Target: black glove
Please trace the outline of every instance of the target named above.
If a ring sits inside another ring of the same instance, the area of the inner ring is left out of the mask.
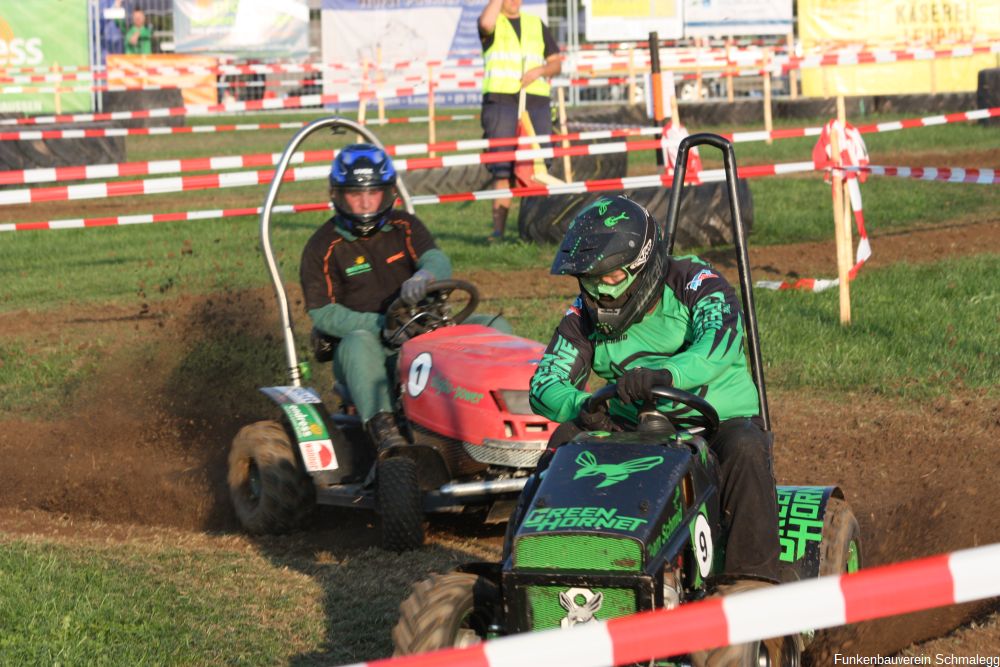
[[[400,298],[408,304],[413,305],[417,304],[426,296],[428,285],[434,280],[435,276],[429,271],[425,269],[420,269],[415,273],[401,285],[400,294]]]
[[[614,431],[619,430],[617,426],[612,420],[608,412],[606,400],[601,402],[595,406],[591,406],[591,401],[589,398],[581,407],[576,422],[584,431]]]
[[[652,390],[653,386],[672,386],[672,374],[667,370],[658,370],[642,368],[636,368],[626,371],[617,381],[617,396],[626,404],[653,400]]]

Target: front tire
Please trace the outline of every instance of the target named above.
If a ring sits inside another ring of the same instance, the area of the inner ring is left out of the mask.
[[[230,495],[236,515],[244,529],[251,534],[275,534],[287,532],[297,527],[314,505],[314,490],[311,480],[299,465],[292,448],[292,444],[284,428],[275,421],[260,421],[242,428],[234,438],[229,455],[227,479]]]
[[[381,517],[382,545],[385,550],[400,552],[420,548],[424,541],[423,516],[416,462],[406,456],[396,456],[379,462],[377,472],[376,499],[378,511]]]
[[[497,586],[490,579],[467,573],[450,573],[443,575],[435,575],[415,585],[412,594],[400,605],[400,618],[392,633],[396,656],[407,655],[449,647],[462,647],[476,644],[486,639],[490,628],[496,621],[500,602]]]
[[[828,502],[824,516],[823,538],[820,557],[819,576],[836,575],[854,572],[860,569],[862,561],[861,540],[859,524],[848,503],[843,499],[831,497]]]

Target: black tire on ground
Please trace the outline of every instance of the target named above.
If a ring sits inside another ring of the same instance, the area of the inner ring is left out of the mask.
[[[1000,68],[991,68],[978,71],[976,98],[976,109],[1000,107]],[[979,120],[980,125],[995,127],[1000,126],[1000,116]]]
[[[670,194],[669,188],[645,188],[637,190],[600,192],[525,198],[521,203],[518,218],[518,230],[522,240],[543,243],[559,243],[578,210],[600,197],[624,193],[645,207],[655,219],[662,222],[666,220]],[[685,186],[682,196],[680,213],[675,234],[675,250],[687,248],[716,246],[733,242],[728,195],[725,183],[708,183]],[[736,184],[744,229],[748,234],[753,225],[753,204],[749,184],[743,178]]]
[[[492,581],[476,575],[464,573],[450,573],[443,575],[435,575],[415,585],[412,594],[401,603],[399,620],[392,632],[394,655],[409,655],[442,648],[467,646],[484,640],[488,629],[498,618],[500,601],[498,589]]]
[[[376,498],[377,510],[381,518],[381,536],[383,548],[390,551],[401,552],[419,548],[424,542],[423,516],[416,462],[405,456],[396,456],[379,462],[377,471]]]
[[[824,517],[823,537],[821,545],[819,576],[836,575],[856,571],[862,564],[861,538],[859,524],[848,503],[844,500],[837,498],[829,498]]]
[[[581,181],[616,178],[624,177],[627,173],[627,156],[625,152],[615,153],[575,156],[571,158],[572,181]],[[558,179],[565,180],[564,160],[559,157],[553,159],[549,173]],[[538,199],[536,198],[526,198],[522,203],[528,199]]]
[[[228,483],[231,499],[237,516],[242,526],[251,534],[282,534],[297,527],[314,506],[314,487],[309,477],[299,465],[286,431],[279,423],[272,421],[260,421],[242,428],[234,438],[228,460]]]
[[[447,194],[471,192],[483,189],[489,186],[492,177],[484,165],[478,164],[408,171],[400,176],[411,195],[434,194]]]

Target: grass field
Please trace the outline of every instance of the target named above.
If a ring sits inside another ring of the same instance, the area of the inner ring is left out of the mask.
[[[397,603],[407,586],[429,572],[484,552],[462,541],[399,557],[373,549],[292,550],[280,539],[251,542],[231,535],[68,545],[59,540],[5,533],[0,527],[0,664],[336,664],[386,655]],[[140,336],[74,326],[73,311],[142,312],[143,305],[256,291],[271,294],[257,242],[257,219],[248,218],[76,230],[7,233],[0,239],[0,321],[9,324],[0,331],[0,418],[39,420],[77,405],[83,389],[110,357],[157,354]],[[993,249],[970,247],[964,256],[933,263],[902,263],[862,270],[854,284],[855,318],[851,328],[837,327],[837,293],[757,293],[768,388],[778,393],[822,394],[835,402],[865,395],[907,402],[944,396],[997,395],[1000,373],[997,345],[1000,257]],[[869,231],[885,234],[972,221],[998,221],[1000,187],[872,178],[862,186]],[[549,265],[554,248],[516,242],[486,246],[489,202],[429,206],[418,211],[454,262],[456,274],[487,270],[510,282]],[[831,241],[829,186],[815,175],[752,180],[755,214],[752,247]],[[994,166],[1000,149],[998,132],[972,124],[960,124],[865,136],[873,164],[928,166]],[[281,353],[273,332],[262,325],[223,341],[208,342],[196,354],[174,362],[172,381],[180,388],[225,370],[224,387],[233,393],[280,381]],[[256,187],[125,199],[8,208],[6,221],[25,221],[111,214],[259,205],[265,189]],[[138,160],[280,151],[292,133],[288,131],[128,139],[128,160]],[[526,298],[494,296],[483,307],[503,310],[520,335],[546,341],[566,305],[567,294]],[[277,217],[275,243],[286,280],[296,279],[299,250],[323,214],[302,214]],[[809,159],[812,138],[736,146],[737,159],[744,165]],[[374,129],[385,144],[423,141],[424,125],[400,125]],[[283,190],[283,203],[322,201],[322,183],[295,183]],[[439,125],[439,140],[478,137],[477,121]],[[650,173],[655,167],[650,155],[630,155],[630,174]],[[20,318],[44,323],[48,315],[65,324],[36,328],[17,325]],[[369,571],[394,574],[371,582]],[[820,120],[778,124],[819,126]],[[329,147],[325,137],[306,148]],[[723,131],[759,128],[696,128]],[[719,165],[706,153],[706,167]]]

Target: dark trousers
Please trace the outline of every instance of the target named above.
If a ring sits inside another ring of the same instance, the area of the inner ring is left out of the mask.
[[[778,513],[771,457],[770,438],[754,419],[736,418],[723,422],[709,444],[719,463],[720,475],[720,502],[723,533],[728,536],[725,554],[724,576],[734,579],[753,578],[778,582],[778,567],[780,548],[778,534]],[[565,422],[556,429],[550,438],[547,450],[538,463],[536,474],[547,468],[555,449],[585,430],[573,422]],[[513,519],[517,520],[530,503],[536,484],[528,483]]]

